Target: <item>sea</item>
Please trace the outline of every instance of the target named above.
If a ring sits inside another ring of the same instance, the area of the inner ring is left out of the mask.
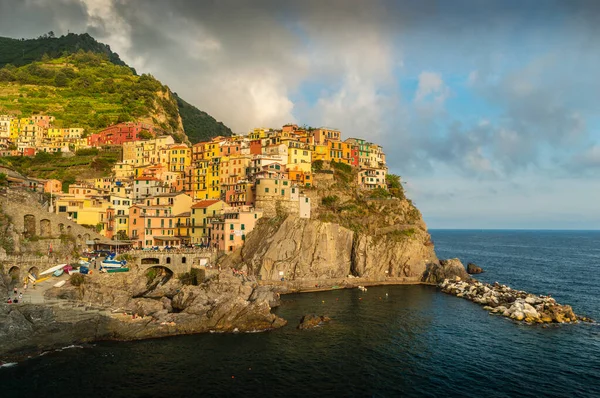
[[[600,397],[600,325],[596,323],[571,325],[529,326],[498,316],[490,315],[477,304],[442,293],[430,286],[381,286],[362,292],[357,289],[286,295],[276,313],[290,322],[286,327],[270,332],[241,334],[204,334],[131,342],[104,342],[52,351],[0,369],[0,397],[301,397]],[[572,305],[576,313],[600,320],[600,231],[442,230],[431,230],[439,258],[460,258],[464,264],[474,262],[486,271],[476,277],[485,282],[498,282],[537,294],[551,294],[560,303]],[[330,323],[312,330],[297,330],[300,318],[307,313],[323,314],[333,318]]]

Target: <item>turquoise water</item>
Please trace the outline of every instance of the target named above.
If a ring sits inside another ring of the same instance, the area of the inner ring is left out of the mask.
[[[272,332],[252,334],[186,336],[127,343],[106,342],[52,353],[25,361],[13,367],[0,369],[0,397],[38,396],[175,397],[200,396],[430,396],[504,397],[509,396],[600,396],[600,328],[595,323],[544,328],[516,324],[504,318],[492,316],[473,303],[441,293],[428,286],[386,286],[368,289],[364,294],[357,289],[284,296],[283,303],[275,312],[289,321],[289,326]],[[536,293],[550,293],[561,302],[572,304],[576,312],[600,319],[600,276],[600,232],[441,231],[431,231],[439,257],[460,257],[464,262],[473,261],[486,270],[479,278],[490,282],[497,281]],[[333,322],[313,330],[301,331],[296,328],[301,315],[313,312],[330,316]]]

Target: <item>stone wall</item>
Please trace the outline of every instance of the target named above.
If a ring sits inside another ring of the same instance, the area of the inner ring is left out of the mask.
[[[77,224],[60,214],[50,213],[38,202],[34,194],[20,190],[8,190],[5,196],[0,196],[0,208],[11,219],[15,253],[45,251],[52,242],[54,252],[64,249],[71,251],[72,245],[68,244],[70,240],[79,249],[85,248],[86,240],[98,240],[106,243],[106,238],[89,229]]]

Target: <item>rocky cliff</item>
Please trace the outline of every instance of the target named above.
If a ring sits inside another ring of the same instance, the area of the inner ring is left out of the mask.
[[[245,244],[240,253],[228,262],[236,266],[247,267],[250,273],[263,280],[321,280],[345,278],[349,276],[362,278],[374,282],[420,282],[428,266],[439,264],[430,236],[419,212],[403,194],[396,196],[373,197],[373,193],[356,190],[351,172],[339,173],[336,169],[336,178],[325,188],[306,188],[303,193],[311,198],[313,205],[311,219],[298,218],[294,215],[282,214],[270,219],[260,220],[256,228],[248,236]]]
[[[129,340],[214,331],[225,332],[267,330],[283,326],[287,322],[271,313],[271,306],[278,305],[278,297],[270,289],[258,286],[254,278],[233,275],[230,270],[215,273],[197,285],[185,284],[181,279],[166,273],[135,270],[127,274],[99,274],[82,277],[81,283],[68,283],[60,289],[52,288],[46,292],[46,305],[0,303],[0,359],[17,358],[30,352],[84,342],[103,340]],[[7,291],[0,276],[0,297]]]

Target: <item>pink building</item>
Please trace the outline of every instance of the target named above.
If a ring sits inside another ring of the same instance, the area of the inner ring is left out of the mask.
[[[237,208],[225,208],[221,216],[215,217],[209,219],[210,241],[211,245],[219,250],[224,251],[231,252],[243,246],[246,239],[246,235],[253,230],[257,222],[262,216],[262,212],[249,207],[241,207]]]

